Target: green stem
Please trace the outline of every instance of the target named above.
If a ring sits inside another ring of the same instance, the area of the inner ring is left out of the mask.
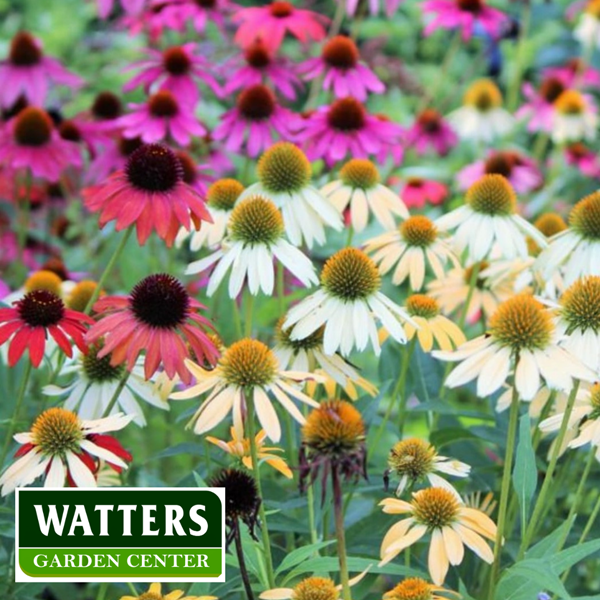
[[[284,272],[284,267],[282,263],[277,263],[277,271],[276,284],[278,304],[279,314],[280,317],[283,317],[285,313],[285,309]]]
[[[117,403],[119,397],[126,384],[130,374],[126,369],[120,381],[118,386],[113,394],[109,403],[103,413],[102,418],[108,417],[113,409]]]
[[[491,568],[488,600],[494,600],[496,582],[499,572],[501,553],[504,538],[504,534],[510,490],[510,485],[514,451],[516,443],[519,409],[519,399],[515,384],[513,390],[510,409],[507,444],[506,448],[502,481],[500,501],[498,516],[497,531],[494,549],[494,561]]]
[[[247,599],[248,600],[254,600],[254,597],[245,561],[244,556],[241,537],[239,528],[239,524],[236,520],[234,527],[234,538],[237,558],[241,576]]]
[[[314,487],[312,483],[309,483],[307,490],[307,495],[308,517],[310,534],[311,544],[316,544],[318,541],[318,537],[316,525],[314,505]]]
[[[578,541],[578,545],[582,544],[586,540],[589,533],[600,511],[600,497],[597,501],[593,511],[589,518],[583,531]]]
[[[104,286],[104,285],[114,266],[122,253],[133,230],[134,225],[131,225],[126,231],[114,252],[108,262],[103,272],[98,281],[97,285],[84,310],[84,314],[89,315]]]
[[[127,585],[129,589],[132,593],[134,597],[136,597],[138,596],[138,592],[133,584],[129,582],[127,582]]]
[[[253,310],[254,308],[254,296],[247,290],[245,301],[245,323],[244,321],[245,329],[245,337],[251,337],[252,333]]]
[[[0,468],[1,470],[9,450],[18,420],[22,404],[24,399],[27,386],[32,370],[32,364],[28,359],[25,364],[25,369],[18,392],[14,411],[7,430],[1,455],[0,456]]]
[[[233,307],[232,311],[234,322],[236,336],[239,341],[243,336],[243,332],[240,311],[236,298],[233,298],[232,301]]]
[[[345,246],[349,248],[352,244],[353,239],[354,235],[354,228],[351,223],[348,226],[348,230],[346,242]]]
[[[519,40],[516,54],[515,71],[508,93],[507,101],[506,105],[508,110],[512,112],[517,109],[523,71],[524,51],[527,39],[527,35],[531,19],[531,3],[528,1],[523,3],[523,11],[520,25]]]
[[[260,465],[258,457],[258,450],[256,445],[254,420],[255,414],[253,399],[246,394],[247,404],[247,425],[253,469],[258,492],[261,499],[259,510],[261,522],[261,532],[263,549],[265,557],[268,583],[270,588],[275,588],[275,581],[269,531],[268,528],[260,475]]]
[[[333,465],[331,471],[333,492],[334,516],[340,572],[343,600],[351,600],[351,596],[347,563],[344,522],[342,502],[342,493],[337,466]]]
[[[518,556],[519,561],[523,557],[536,532],[538,522],[545,505],[547,495],[551,486],[552,480],[556,466],[566,433],[568,424],[576,398],[579,387],[579,382],[577,379],[568,399],[567,404],[557,439],[553,448],[549,463],[540,492],[536,501],[532,516],[522,541]]]
[[[19,192],[17,189],[17,204],[20,211],[18,222],[17,243],[18,241],[18,258],[17,265],[19,270],[23,264],[23,259],[27,238],[31,209],[31,199],[32,175],[29,169],[27,168],[23,177],[24,187],[24,197],[21,202],[19,198]]]
[[[98,589],[98,593],[96,597],[96,600],[104,600],[106,596],[109,587],[109,583],[101,583]]]

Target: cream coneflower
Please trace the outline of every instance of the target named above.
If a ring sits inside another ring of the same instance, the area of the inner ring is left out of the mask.
[[[267,296],[272,295],[274,288],[274,260],[278,261],[307,287],[318,282],[314,267],[310,259],[294,246],[284,239],[284,224],[281,214],[272,201],[262,196],[252,196],[239,201],[231,213],[228,225],[228,236],[223,240],[219,249],[207,257],[191,263],[186,270],[186,274],[200,273],[217,263],[210,276],[207,291],[207,296],[212,296],[224,278],[228,270],[231,270],[228,289],[229,297],[236,298],[240,293],[246,280],[251,295],[257,295],[260,289]]]
[[[552,138],[555,143],[560,143],[584,140],[592,140],[596,138],[596,131],[598,123],[597,110],[593,98],[574,89],[567,89],[554,102],[554,111],[552,115]]]
[[[235,428],[231,427],[230,431],[231,439],[230,441],[221,440],[211,436],[205,436],[207,441],[216,445],[224,451],[242,462],[247,469],[253,470],[253,466],[251,453],[250,440],[238,435]],[[255,437],[258,458],[261,463],[263,461],[278,471],[286,477],[291,479],[293,477],[292,472],[283,458],[274,453],[282,452],[282,448],[264,446],[264,442],[266,438],[266,434],[264,430],[260,430]]]
[[[379,392],[378,388],[365,378],[359,376],[355,379],[348,379],[346,386],[340,386],[337,381],[322,369],[315,369],[314,374],[320,377],[320,381],[312,380],[307,382],[305,389],[307,394],[312,397],[317,393],[318,385],[322,386],[325,398],[332,399],[343,397],[344,393],[351,401],[356,401],[363,392],[374,398]]]
[[[305,339],[324,325],[323,344],[325,354],[334,354],[339,350],[343,356],[349,355],[353,348],[362,351],[371,343],[377,356],[381,352],[375,318],[379,319],[388,332],[394,339],[402,343],[406,342],[406,335],[400,320],[406,320],[414,324],[407,312],[380,293],[381,279],[375,263],[363,252],[354,248],[344,248],[328,259],[321,273],[321,289],[302,301],[290,310],[283,325],[285,329],[292,327],[290,337],[294,340]]]
[[[334,581],[330,579],[321,577],[310,577],[301,581],[293,588],[277,588],[266,591],[260,594],[259,598],[263,600],[340,600],[341,585],[336,585]],[[349,580],[349,585],[352,586],[358,583],[365,575],[367,571],[363,571],[362,573]]]
[[[467,249],[469,261],[480,261],[487,258],[496,247],[501,257],[509,259],[528,256],[526,237],[530,237],[541,247],[546,247],[547,241],[541,232],[517,213],[517,197],[509,181],[501,175],[489,174],[482,177],[468,189],[464,205],[440,217],[435,223],[438,228],[443,231],[455,230],[452,239],[458,255]]]
[[[300,246],[304,243],[311,249],[315,242],[320,245],[326,243],[325,226],[338,230],[343,229],[343,223],[335,208],[316,188],[311,185],[312,167],[303,151],[291,142],[280,142],[268,149],[261,157],[257,165],[258,182],[248,187],[241,196],[240,200],[256,195],[260,195],[270,199],[282,212],[285,229],[290,242],[296,246]]]
[[[573,32],[575,37],[583,45],[587,47],[600,47],[600,0],[588,0],[584,10],[579,19],[579,21]]]
[[[203,223],[199,230],[192,229],[191,231],[181,227],[175,242],[179,247],[188,236],[190,240],[190,250],[197,251],[204,247],[213,248],[222,242],[225,235],[228,222],[232,211],[238,199],[244,190],[244,186],[239,181],[229,178],[216,180],[208,189],[206,195],[206,204],[212,219],[212,223]]]
[[[65,303],[69,308],[80,312],[84,312],[89,302],[94,296],[98,283],[91,280],[81,280],[65,292]],[[105,295],[103,290],[97,297],[101,298]]]
[[[364,248],[378,266],[380,272],[383,276],[393,269],[392,284],[401,285],[408,277],[412,291],[420,291],[424,284],[427,264],[438,279],[444,277],[444,270],[448,262],[458,267],[459,263],[453,251],[447,241],[440,236],[437,227],[428,217],[421,215],[417,215],[406,218],[394,231],[387,232],[367,241]]]
[[[459,136],[466,139],[488,143],[494,139],[503,136],[511,130],[515,121],[513,116],[503,108],[503,98],[498,86],[492,81],[488,79],[481,79],[473,83],[467,90],[463,99],[463,106],[448,115],[447,119]]]
[[[408,210],[399,196],[394,192],[380,183],[380,173],[374,163],[366,159],[352,159],[343,166],[339,174],[339,179],[326,184],[321,191],[337,209],[342,215],[349,206],[351,223],[355,231],[360,232],[366,227],[369,219],[369,214],[371,211],[379,223],[386,229],[394,229],[396,215],[406,220],[409,216]]]
[[[573,208],[569,215],[569,228],[555,235],[551,240],[547,248],[542,251],[537,260],[536,267],[545,279],[550,278],[561,266],[565,283],[568,286],[581,277],[587,275],[600,275],[600,191],[596,191],[580,200]]]
[[[383,595],[383,600],[447,600],[447,595],[461,597],[458,593],[436,585],[431,584],[420,578],[413,577],[405,579]]]
[[[465,506],[452,492],[444,488],[432,487],[414,493],[411,503],[402,500],[389,498],[382,501],[383,511],[389,514],[409,515],[409,517],[398,522],[388,531],[382,542],[380,566],[386,564],[392,560],[402,551],[418,541],[427,533],[431,534],[431,538],[428,557],[428,568],[433,582],[437,585],[443,584],[450,564],[457,566],[463,562],[464,544],[487,563],[493,563],[493,553],[484,539],[495,540],[496,534],[496,525],[485,513]]]
[[[175,590],[169,593],[163,594],[161,589],[162,587],[160,583],[152,583],[147,591],[142,593],[137,596],[122,596],[119,600],[193,600],[218,600],[215,596],[206,596],[194,597],[184,596],[184,592],[181,590]]]
[[[273,351],[260,341],[247,338],[234,343],[225,350],[214,369],[207,370],[189,360],[185,361],[186,366],[198,383],[185,390],[171,394],[172,399],[188,399],[207,394],[207,398],[192,418],[187,426],[193,426],[195,434],[201,434],[213,428],[226,418],[229,412],[233,412],[233,424],[239,436],[243,436],[243,416],[246,411],[246,402],[253,402],[260,424],[272,441],[279,441],[281,434],[279,419],[269,395],[273,396],[294,419],[303,425],[306,419],[290,399],[293,398],[315,408],[319,404],[295,387],[295,382],[301,382],[316,377],[308,372],[283,371]]]
[[[551,311],[530,295],[521,293],[502,303],[490,319],[488,333],[467,342],[452,352],[437,351],[432,354],[437,358],[447,361],[461,361],[446,380],[446,385],[451,388],[456,387],[477,379],[477,395],[483,398],[490,395],[502,387],[513,370],[515,385],[521,399],[530,401],[544,384],[553,389],[568,391],[573,388],[573,380],[594,381],[594,373],[558,344],[559,336],[553,321]]]
[[[436,448],[429,443],[417,438],[410,438],[396,443],[390,451],[388,458],[388,469],[386,473],[386,484],[390,474],[399,477],[399,483],[396,490],[396,495],[400,497],[406,489],[411,488],[416,484],[420,484],[427,480],[431,486],[444,488],[458,495],[454,487],[437,473],[441,473],[463,478],[469,475],[471,467],[464,463],[438,454]]]

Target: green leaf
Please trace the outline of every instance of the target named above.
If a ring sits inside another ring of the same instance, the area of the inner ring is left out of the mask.
[[[558,553],[550,558],[550,563],[553,569],[556,573],[561,574],[565,571],[592,554],[600,550],[600,540],[593,540],[579,545],[573,546]]]
[[[542,558],[555,555],[562,540],[567,538],[576,516],[575,514],[571,518],[563,523],[555,530],[527,551],[526,558]]]
[[[197,487],[209,487],[206,482],[197,472],[193,472],[194,479],[196,483]]]
[[[296,566],[312,556],[314,554],[318,555],[318,551],[336,542],[333,540],[328,540],[330,541],[319,542],[305,546],[296,549],[286,556],[277,569],[275,574],[277,575]]]
[[[520,418],[519,433],[519,438],[516,452],[515,465],[513,473],[513,483],[518,499],[521,512],[521,518],[522,528],[527,522],[532,500],[536,490],[538,477],[537,472],[535,453],[532,445],[531,434],[531,426],[529,414],[527,412]]]
[[[495,600],[533,600],[542,589],[557,595],[560,600],[571,600],[570,596],[555,571],[550,568],[547,559],[525,559],[506,570],[496,589]]]

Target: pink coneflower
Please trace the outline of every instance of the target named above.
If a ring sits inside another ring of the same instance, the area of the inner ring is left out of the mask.
[[[542,72],[543,78],[556,78],[563,82],[566,87],[574,87],[578,84],[589,87],[600,87],[600,71],[589,66],[580,58],[572,58],[563,65],[556,67],[549,67]]]
[[[378,0],[368,0],[369,9],[370,15],[377,15],[380,11],[380,4],[383,4],[384,11],[387,17],[391,17],[397,10],[402,1],[403,0],[383,0],[383,3]],[[360,0],[338,0],[338,2],[345,1],[346,3],[346,11],[349,16],[353,16],[356,13]]]
[[[222,115],[220,124],[213,132],[213,139],[224,141],[225,150],[238,153],[244,145],[250,157],[254,157],[271,146],[274,140],[273,129],[283,141],[291,139],[298,123],[298,118],[290,111],[280,106],[273,92],[267,87],[263,85],[256,85],[247,88],[238,95],[235,108]]]
[[[485,174],[499,174],[507,178],[515,190],[521,194],[526,194],[540,187],[543,182],[543,177],[535,161],[515,151],[491,151],[485,159],[476,161],[462,169],[457,175],[457,181],[460,189],[465,190],[469,188]]]
[[[600,159],[595,151],[592,150],[581,142],[575,142],[565,147],[565,155],[567,163],[576,167],[585,177],[600,178]]]
[[[128,31],[131,36],[137,35],[146,31],[151,44],[157,44],[165,29],[179,31],[184,31],[186,23],[181,6],[181,0],[151,0],[142,7],[140,11],[132,14],[127,14],[119,20],[119,24]]]
[[[80,145],[85,147],[89,155],[93,158],[101,147],[103,147],[111,141],[110,136],[102,127],[98,127],[98,124],[87,120],[84,115],[79,115],[69,119],[63,119],[57,127],[58,133],[61,139]]]
[[[424,14],[433,13],[435,17],[425,26],[424,35],[429,35],[439,28],[448,29],[460,28],[462,32],[462,37],[465,42],[471,39],[476,24],[480,25],[492,38],[500,38],[501,27],[507,20],[507,16],[502,12],[486,5],[485,0],[427,0],[421,4]]]
[[[526,101],[517,111],[515,115],[518,119],[528,119],[527,130],[531,132],[542,131],[547,132],[551,132],[555,111],[554,103],[567,88],[566,84],[562,78],[554,76],[548,76],[542,82],[537,91],[532,84],[527,82],[523,86],[522,91]]]
[[[142,10],[146,1],[147,0],[119,0],[118,4],[119,4],[123,11],[129,14],[135,14]],[[112,12],[115,4],[115,0],[97,0],[98,12],[98,16],[102,19],[107,19]]]
[[[0,162],[13,169],[29,169],[33,176],[44,178],[50,181],[58,181],[62,172],[69,166],[81,167],[82,161],[80,151],[77,145],[72,142],[61,139],[50,117],[43,109],[29,107],[24,109],[0,131]]]
[[[115,173],[104,183],[83,190],[85,206],[91,211],[100,211],[99,226],[103,227],[108,221],[116,220],[116,231],[121,230],[135,224],[140,245],[144,244],[154,229],[170,248],[173,243],[180,227],[190,230],[192,220],[198,229],[201,221],[213,222],[201,196],[183,181],[183,169],[180,161],[173,151],[161,145],[149,144],[136,149],[129,158],[124,169]]]
[[[443,184],[438,182],[417,177],[409,177],[402,189],[400,195],[408,208],[422,208],[427,204],[437,205],[442,204],[448,195],[448,188]]]
[[[144,351],[144,377],[149,380],[162,364],[168,377],[172,379],[178,374],[184,383],[191,383],[191,376],[184,364],[184,360],[192,358],[201,364],[215,365],[220,353],[206,331],[215,329],[207,318],[198,313],[204,306],[191,297],[179,281],[168,274],[155,274],[147,277],[138,283],[128,297],[111,296],[99,299],[94,306],[94,310],[101,318],[88,332],[86,339],[90,344],[103,339],[104,345],[98,354],[98,358],[110,355],[110,363],[113,367],[125,362],[129,372],[133,369],[139,354]]]
[[[226,95],[247,87],[260,84],[264,81],[270,82],[273,88],[282,94],[286,99],[295,100],[297,96],[297,90],[303,89],[303,84],[296,74],[290,61],[283,57],[276,57],[265,43],[260,40],[256,40],[243,51],[242,55],[233,58],[225,67],[227,83],[223,89]],[[236,65],[240,66],[233,73],[227,71]]]
[[[43,55],[41,43],[30,34],[24,31],[16,34],[11,42],[8,58],[0,64],[0,106],[7,108],[11,107],[22,95],[25,100],[34,105],[42,105],[46,98],[49,84],[57,84],[75,88],[83,86],[84,80],[68,71],[55,59]]]
[[[279,48],[287,32],[291,34],[304,44],[310,40],[319,41],[325,38],[326,34],[325,26],[329,23],[329,19],[323,15],[307,10],[298,8],[286,1],[277,0],[265,6],[244,8],[237,11],[231,19],[236,23],[241,23],[233,41],[245,48],[257,39],[262,39],[273,52]]]
[[[184,22],[192,22],[195,29],[198,33],[203,33],[208,22],[214,22],[221,31],[225,31],[226,27],[225,17],[237,9],[237,5],[227,0],[183,0],[179,6],[173,9],[181,12],[181,16]]]
[[[87,347],[84,340],[87,325],[92,324],[93,320],[82,313],[66,308],[60,297],[50,291],[39,289],[27,293],[19,300],[13,303],[14,308],[0,308],[0,346],[10,340],[8,348],[8,365],[13,368],[27,349],[31,363],[34,368],[38,368],[43,358],[47,339],[50,335],[67,357],[73,356],[69,337],[82,352],[87,354]]]
[[[429,149],[433,150],[440,156],[444,156],[458,143],[458,137],[439,112],[434,109],[426,109],[417,115],[415,122],[406,133],[405,139],[407,146],[413,148],[418,155],[426,154]]]
[[[235,170],[235,165],[225,151],[220,148],[221,144],[216,143],[211,133],[208,133],[201,139],[200,156],[204,164],[213,174],[217,178],[221,177]]]
[[[139,137],[146,143],[164,142],[169,134],[178,145],[185,146],[189,145],[192,135],[201,136],[206,133],[206,129],[195,117],[192,108],[178,101],[172,92],[166,90],[160,90],[149,97],[145,103],[128,105],[135,111],[119,119],[119,124],[123,129],[123,135],[130,138]]]
[[[133,64],[130,68],[142,68],[140,72],[124,85],[123,90],[128,92],[142,85],[147,94],[152,88],[170,91],[178,102],[193,107],[199,99],[198,81],[202,81],[210,87],[216,95],[220,94],[220,86],[210,72],[210,67],[203,57],[194,55],[196,43],[188,43],[180,46],[174,46],[161,51],[146,48],[148,58]]]
[[[352,96],[362,101],[366,100],[369,93],[381,93],[385,91],[385,87],[369,67],[360,62],[360,55],[357,47],[353,40],[346,36],[339,35],[332,38],[325,43],[320,57],[310,59],[302,63],[299,67],[299,71],[304,74],[304,78],[309,81],[319,77],[323,76],[323,90],[332,90],[336,98]]]
[[[335,101],[329,106],[321,107],[306,116],[301,123],[301,130],[297,137],[299,141],[304,142],[306,154],[310,160],[323,159],[330,165],[349,156],[353,158],[366,158],[387,149],[388,145],[398,144],[402,131],[399,126],[389,121],[385,121],[369,114],[361,103],[353,97],[346,97]]]
[[[103,182],[107,177],[117,171],[124,169],[128,159],[134,151],[138,149],[143,143],[140,138],[125,138],[121,136],[116,141],[112,140],[104,146],[102,152],[97,155],[91,162],[85,174],[85,181],[90,184]]]

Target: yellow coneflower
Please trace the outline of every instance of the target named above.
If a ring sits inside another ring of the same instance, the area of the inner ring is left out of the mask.
[[[65,303],[70,309],[83,312],[94,295],[98,284],[94,281],[90,280],[83,280],[74,285],[66,294]],[[101,291],[99,297],[103,296],[105,292]]]
[[[265,591],[258,596],[263,600],[340,600],[341,585],[337,585],[330,578],[316,577],[310,577],[301,581],[293,588],[278,588]],[[349,580],[349,585],[353,586],[363,579],[368,570],[365,570],[360,574]]]
[[[41,270],[34,273],[28,277],[24,284],[24,292],[27,293],[36,290],[46,290],[52,292],[58,296],[62,296],[62,279],[54,272],[45,270]]]
[[[218,598],[214,596],[204,596],[196,597],[184,596],[185,592],[181,590],[175,590],[169,593],[165,594],[162,593],[162,587],[160,583],[152,583],[147,591],[142,593],[137,596],[131,596],[127,595],[120,598],[120,600],[193,600],[218,600]]]
[[[392,589],[384,594],[382,600],[447,600],[447,595],[461,597],[458,593],[436,585],[431,584],[421,578],[414,577],[407,578],[398,584]]]

